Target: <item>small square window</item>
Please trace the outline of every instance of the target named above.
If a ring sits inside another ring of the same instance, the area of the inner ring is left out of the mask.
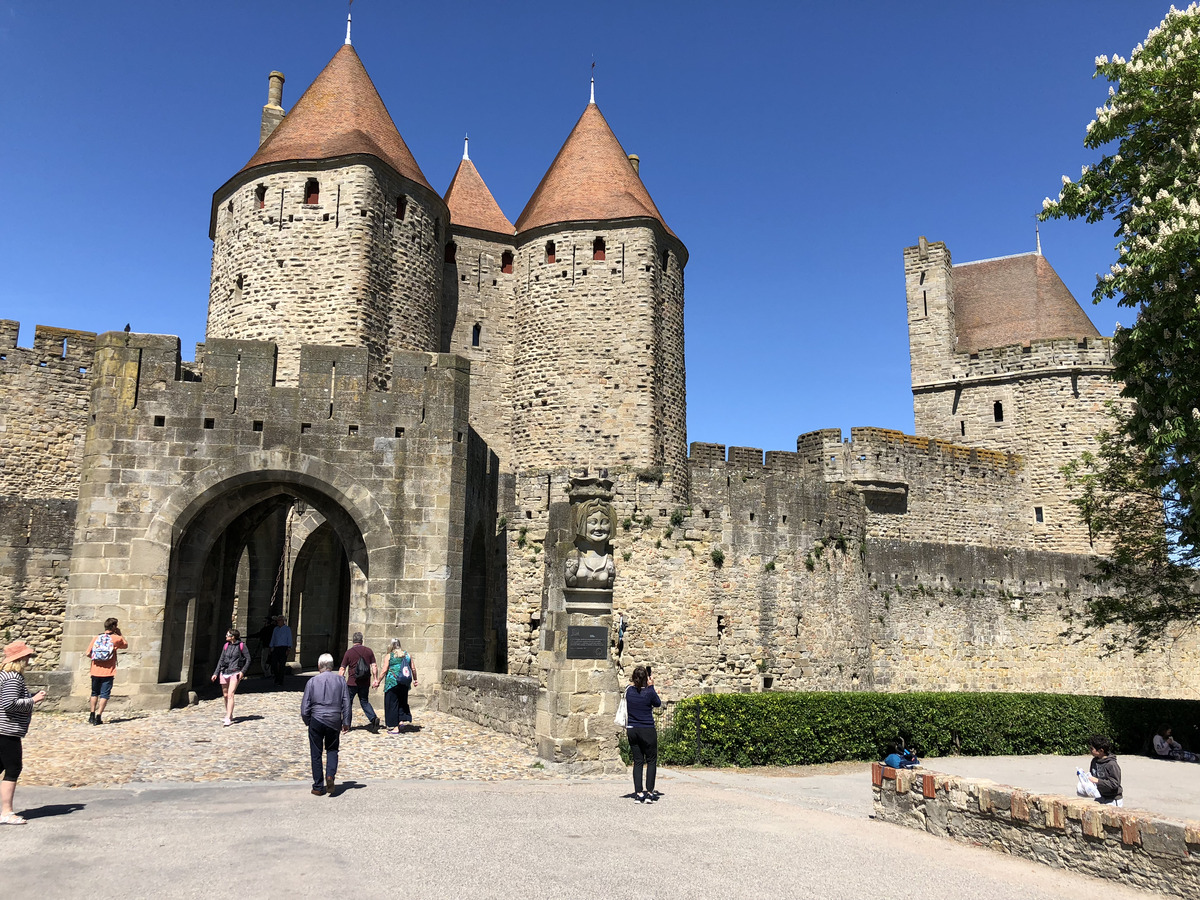
[[[532,511],[530,510],[526,510],[526,518],[528,519],[532,519]]]
[[[310,432],[312,427],[311,423],[301,423],[300,430],[302,435]]]
[[[203,422],[203,427],[207,430],[211,430],[215,428],[215,419],[211,418],[205,418]]]
[[[396,427],[394,435],[396,438],[400,438],[404,437],[405,429],[402,427]]]
[[[154,416],[153,423],[155,427],[165,427],[165,416],[158,415],[160,416]]]
[[[255,432],[262,432],[263,430],[264,422],[261,420],[254,420],[252,424],[252,430]]]
[[[348,426],[348,436],[356,436],[359,431],[359,425],[353,424]]]

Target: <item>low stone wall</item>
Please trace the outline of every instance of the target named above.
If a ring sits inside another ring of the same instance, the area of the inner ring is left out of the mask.
[[[536,714],[540,684],[536,678],[463,670],[443,670],[441,684],[431,706],[441,712],[456,716],[502,733],[511,735],[532,746],[536,746]]]
[[[1146,812],[1105,806],[1088,799],[1034,794],[992,782],[915,770],[898,770],[875,763],[872,767],[875,818],[937,835],[988,847],[1056,867],[1076,870],[1094,876],[1124,882],[1137,888],[1188,897],[1200,896],[1200,822],[1165,819]]]

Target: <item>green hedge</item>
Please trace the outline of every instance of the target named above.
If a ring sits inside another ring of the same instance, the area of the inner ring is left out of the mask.
[[[888,743],[900,735],[919,756],[970,755],[1077,754],[1086,752],[1086,741],[1094,732],[1110,736],[1122,753],[1143,753],[1157,727],[1165,721],[1173,725],[1175,737],[1190,749],[1200,749],[1200,701],[1043,694],[991,693],[771,693],[751,694],[711,694],[687,698],[676,705],[660,735],[660,762],[676,765],[800,765],[851,760],[880,760]]]

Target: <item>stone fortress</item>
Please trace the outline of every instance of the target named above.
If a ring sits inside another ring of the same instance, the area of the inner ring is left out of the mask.
[[[589,102],[515,224],[500,210],[467,152],[443,198],[424,177],[348,40],[286,115],[281,73],[271,73],[258,150],[212,197],[213,260],[206,341],[185,361],[178,338],[116,331],[100,335],[38,326],[32,348],[17,347],[18,323],[0,321],[0,629],[37,647],[41,680],[65,706],[87,694],[85,649],[106,616],[118,616],[129,641],[115,692],[136,707],[168,707],[207,679],[229,623],[252,634],[271,612],[290,616],[302,668],[361,629],[377,651],[398,635],[418,662],[428,703],[527,739],[546,757],[588,769],[614,758],[616,693],[630,662],[649,663],[669,699],[712,690],[1016,690],[1178,696],[1186,691],[1171,670],[1196,665],[1195,643],[1182,640],[1144,656],[1102,656],[1104,636],[1076,644],[1061,638],[1065,618],[1088,596],[1089,535],[1070,508],[1058,468],[1086,447],[1119,389],[1110,379],[1110,348],[1040,252],[955,265],[945,244],[922,239],[903,253],[917,436],[871,428],[801,434],[794,452],[686,442],[683,277],[688,256],[595,103]]]

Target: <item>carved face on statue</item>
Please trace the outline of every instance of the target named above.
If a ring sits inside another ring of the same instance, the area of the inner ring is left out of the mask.
[[[611,504],[599,499],[592,499],[576,505],[574,513],[576,539],[599,547],[608,543],[614,531],[615,513]]]
[[[596,544],[603,544],[607,542],[612,534],[608,515],[600,510],[589,514],[585,524],[585,533],[589,540]]]

